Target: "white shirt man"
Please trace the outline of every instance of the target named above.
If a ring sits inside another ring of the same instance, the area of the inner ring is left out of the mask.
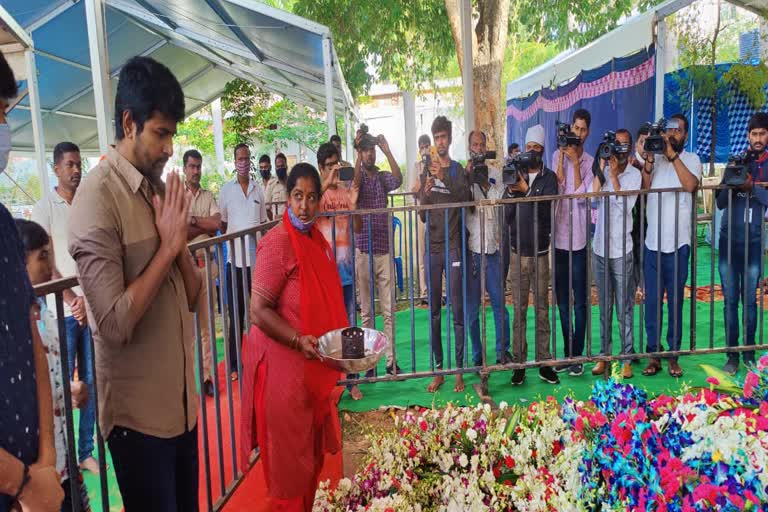
[[[253,178],[249,181],[246,194],[237,179],[235,178],[223,185],[220,191],[219,206],[222,222],[226,224],[226,231],[229,233],[257,226],[268,221],[264,192],[259,184]],[[250,235],[246,235],[246,255],[242,254],[242,244],[238,239],[235,243],[234,260],[231,251],[228,255],[228,263],[234,263],[237,268],[251,267],[255,261],[255,239]]]

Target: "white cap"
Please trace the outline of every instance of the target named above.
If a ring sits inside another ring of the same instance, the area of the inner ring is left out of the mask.
[[[545,134],[543,126],[538,124],[528,128],[525,139],[526,144],[533,142],[538,144],[543,147],[545,146]]]

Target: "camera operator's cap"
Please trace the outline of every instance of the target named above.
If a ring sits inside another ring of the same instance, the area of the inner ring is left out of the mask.
[[[545,146],[545,132],[543,126],[538,124],[528,128],[525,139],[526,144],[533,142],[538,144],[543,147]]]

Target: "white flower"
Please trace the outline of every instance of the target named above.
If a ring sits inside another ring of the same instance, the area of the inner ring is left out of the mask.
[[[506,410],[508,406],[508,403],[505,401],[501,401],[499,404],[499,410],[502,411]]]
[[[474,442],[477,438],[477,433],[474,429],[470,428],[466,431],[466,437],[472,442]]]
[[[461,466],[462,467],[466,467],[468,464],[468,459],[466,455],[463,452],[459,458],[459,463]]]

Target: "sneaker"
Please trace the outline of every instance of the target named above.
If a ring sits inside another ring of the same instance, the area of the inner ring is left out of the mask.
[[[575,364],[570,367],[569,371],[569,375],[574,376],[580,376],[584,373],[584,369],[582,364]]]
[[[394,375],[393,366],[387,366],[386,371],[387,374],[390,375]],[[399,375],[403,373],[399,365],[394,365],[396,369],[396,373]]]
[[[521,385],[524,383],[525,379],[525,370],[521,369],[517,369],[519,370],[514,370],[513,375],[511,379],[511,384],[516,386]]]
[[[723,368],[723,371],[728,374],[733,376],[738,372],[739,366],[739,361],[736,359],[728,359],[726,363]]]
[[[557,373],[561,373],[569,371],[571,369],[572,365],[568,364],[563,364],[561,365],[556,366],[552,369]]]
[[[551,367],[542,367],[539,371],[539,375],[542,380],[549,383],[554,384],[559,384],[560,381],[557,375]]]

